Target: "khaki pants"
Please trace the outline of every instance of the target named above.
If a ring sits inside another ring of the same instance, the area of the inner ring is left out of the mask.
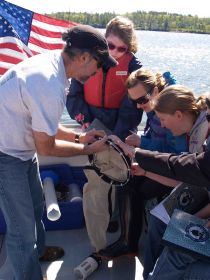
[[[96,252],[106,247],[107,243],[106,237],[106,233],[110,218],[108,198],[108,194],[111,186],[99,177],[94,170],[85,170],[85,173],[88,180],[83,189],[83,208],[87,230],[89,238],[93,247],[95,248]],[[112,190],[112,208],[114,207],[115,203],[114,204],[115,198],[115,187]]]
[[[90,170],[86,169],[84,171],[88,180],[83,189],[83,207],[87,230],[91,243],[97,251],[106,247],[107,244],[106,239],[106,233],[108,226],[110,218],[109,208],[108,195],[111,185],[100,178],[94,170]],[[108,146],[108,150],[103,151],[96,154],[96,165],[99,166],[102,173],[120,180],[125,180],[127,177],[127,169],[122,159],[121,155],[112,148]],[[112,202],[112,208],[114,208],[115,202],[115,187],[113,187],[111,200]]]

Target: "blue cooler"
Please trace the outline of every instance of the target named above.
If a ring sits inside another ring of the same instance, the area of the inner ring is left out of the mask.
[[[41,166],[40,169],[41,174],[46,171],[53,171],[58,175],[59,179],[59,183],[69,186],[69,189],[71,194],[70,201],[61,201],[58,203],[60,208],[61,216],[57,221],[50,221],[47,217],[46,209],[45,209],[42,221],[43,220],[46,230],[56,230],[75,229],[84,227],[85,224],[84,219],[82,201],[82,195],[83,187],[86,181],[86,178],[82,168],[80,167],[71,167],[66,164],[59,164],[57,165]]]
[[[46,230],[56,230],[75,229],[84,227],[85,224],[84,219],[82,201],[82,195],[83,187],[86,181],[86,178],[83,171],[82,167],[71,167],[66,164],[55,164],[57,165],[41,166],[40,168],[40,172],[49,170],[55,172],[58,176],[60,183],[69,186],[72,197],[71,197],[70,201],[59,202],[59,206],[61,214],[61,217],[56,221],[51,221],[47,218],[46,209],[45,209],[42,221],[43,220]],[[1,209],[0,210],[0,234],[4,234],[6,231],[6,225]]]

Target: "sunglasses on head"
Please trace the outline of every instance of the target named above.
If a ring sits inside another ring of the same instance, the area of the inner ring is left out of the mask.
[[[207,122],[210,122],[210,114],[206,113],[206,118]]]
[[[149,91],[145,96],[142,96],[136,99],[132,99],[130,100],[134,103],[132,104],[138,105],[136,104],[142,105],[148,103],[150,98],[151,94]]]
[[[108,46],[109,50],[112,50],[117,49],[117,51],[122,53],[127,51],[127,47],[121,46],[118,47],[116,46],[112,43],[108,42]]]

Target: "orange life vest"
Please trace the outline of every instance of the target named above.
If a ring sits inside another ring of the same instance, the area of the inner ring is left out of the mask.
[[[128,72],[129,64],[134,55],[127,53],[121,57],[118,61],[118,65],[109,69],[108,72],[105,72],[101,69],[93,76],[87,80],[84,85],[84,96],[85,100],[88,104],[93,106],[114,109],[119,109],[122,99],[126,93],[125,82],[129,74]]]

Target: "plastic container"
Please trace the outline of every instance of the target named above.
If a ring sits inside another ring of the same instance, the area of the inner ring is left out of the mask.
[[[81,167],[71,167],[65,164],[61,164],[57,165],[52,165],[48,166],[40,167],[40,171],[48,170],[52,170],[57,173],[59,177],[61,182],[69,187],[74,186],[73,192],[78,197],[80,192],[80,199],[72,199],[72,196],[69,197],[69,201],[59,201],[59,205],[61,216],[57,221],[51,221],[47,218],[46,209],[44,213],[43,218],[44,225],[46,230],[60,230],[75,229],[84,227],[85,223],[84,219],[82,201],[82,190],[84,185],[86,181],[86,178]],[[71,195],[71,188],[70,193]]]
[[[94,256],[95,255],[90,255],[89,257],[85,259],[82,263],[75,268],[74,267],[74,272],[75,278],[79,280],[83,280],[87,278],[90,275],[99,267],[101,263],[101,259]]]

